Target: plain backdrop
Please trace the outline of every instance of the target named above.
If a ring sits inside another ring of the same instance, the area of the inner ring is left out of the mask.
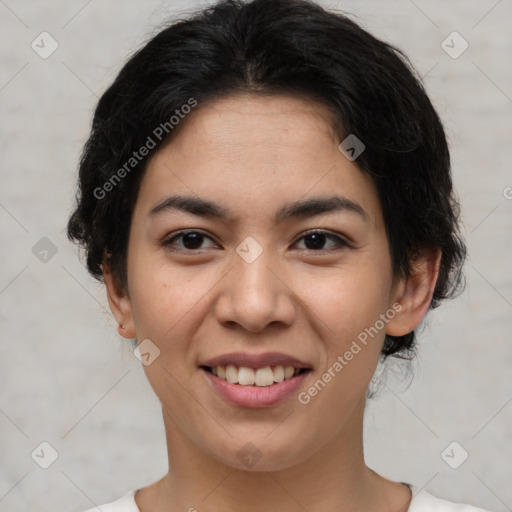
[[[97,100],[116,75],[123,63],[170,16],[187,12],[207,3],[178,1],[62,0],[39,2],[0,0],[1,65],[0,70],[0,225],[1,247],[0,284],[0,468],[0,511],[79,511],[117,498],[129,490],[153,483],[167,472],[167,461],[160,407],[129,344],[118,336],[103,287],[88,275],[75,247],[66,240],[65,227],[73,203],[78,159]],[[367,465],[388,478],[413,483],[444,499],[469,503],[494,511],[512,510],[512,387],[511,376],[512,279],[510,254],[512,247],[512,34],[512,2],[508,0],[368,1],[321,2],[347,12],[367,30],[405,50],[423,78],[426,88],[446,127],[452,150],[454,182],[459,195],[469,256],[466,267],[467,285],[463,295],[432,312],[419,335],[419,355],[409,372],[397,365],[366,409],[364,436]]]

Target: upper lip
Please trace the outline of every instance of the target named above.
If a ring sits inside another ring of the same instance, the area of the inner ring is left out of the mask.
[[[220,366],[224,366],[232,364],[238,367],[261,368],[268,366],[292,366],[295,368],[304,368],[311,369],[310,365],[294,357],[287,354],[276,352],[269,352],[258,354],[253,354],[245,352],[236,352],[217,356],[203,362],[198,366],[207,366],[211,367]]]

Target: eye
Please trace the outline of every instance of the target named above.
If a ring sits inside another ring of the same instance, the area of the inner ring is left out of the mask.
[[[201,249],[201,243],[205,238],[212,239],[200,231],[194,230],[190,230],[188,231],[180,231],[170,238],[167,239],[162,242],[162,246],[172,248],[175,240],[182,239],[183,244],[178,246],[178,250],[182,249],[185,250],[194,250]]]
[[[166,239],[162,242],[162,246],[170,248],[177,247],[177,250],[194,251],[209,247],[201,247],[203,240],[207,239],[212,240],[210,237],[198,230],[189,230],[187,231],[181,231]],[[321,230],[312,230],[304,234],[299,240],[305,240],[306,250],[319,251],[333,249],[324,247],[327,239],[335,240],[334,247],[347,247],[350,245],[344,239],[327,231]],[[181,244],[176,245],[176,240],[182,240]]]
[[[327,231],[321,230],[313,230],[304,234],[299,240],[305,240],[306,249],[315,251],[324,250],[329,250],[329,248],[325,248],[323,247],[325,243],[326,239],[336,240],[334,247],[348,247],[349,245],[345,240],[340,237],[333,234]]]

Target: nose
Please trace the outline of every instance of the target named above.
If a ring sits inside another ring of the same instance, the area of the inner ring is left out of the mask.
[[[271,324],[289,326],[293,323],[296,313],[296,305],[298,301],[294,298],[294,294],[290,280],[283,269],[283,265],[279,265],[269,249],[265,249],[256,260],[249,262],[237,254],[233,257],[231,269],[221,283],[222,288],[215,306],[215,313],[218,321],[226,327],[232,328],[237,326],[251,332],[260,332]]]

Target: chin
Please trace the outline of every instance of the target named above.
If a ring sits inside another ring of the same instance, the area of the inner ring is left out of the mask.
[[[267,429],[264,433],[252,435],[238,436],[234,439],[230,439],[220,451],[216,446],[213,451],[214,457],[231,468],[235,469],[255,472],[274,471],[281,471],[294,466],[304,461],[315,452],[312,439],[310,445],[306,442],[300,443],[297,435],[284,432],[272,439],[273,433]]]

